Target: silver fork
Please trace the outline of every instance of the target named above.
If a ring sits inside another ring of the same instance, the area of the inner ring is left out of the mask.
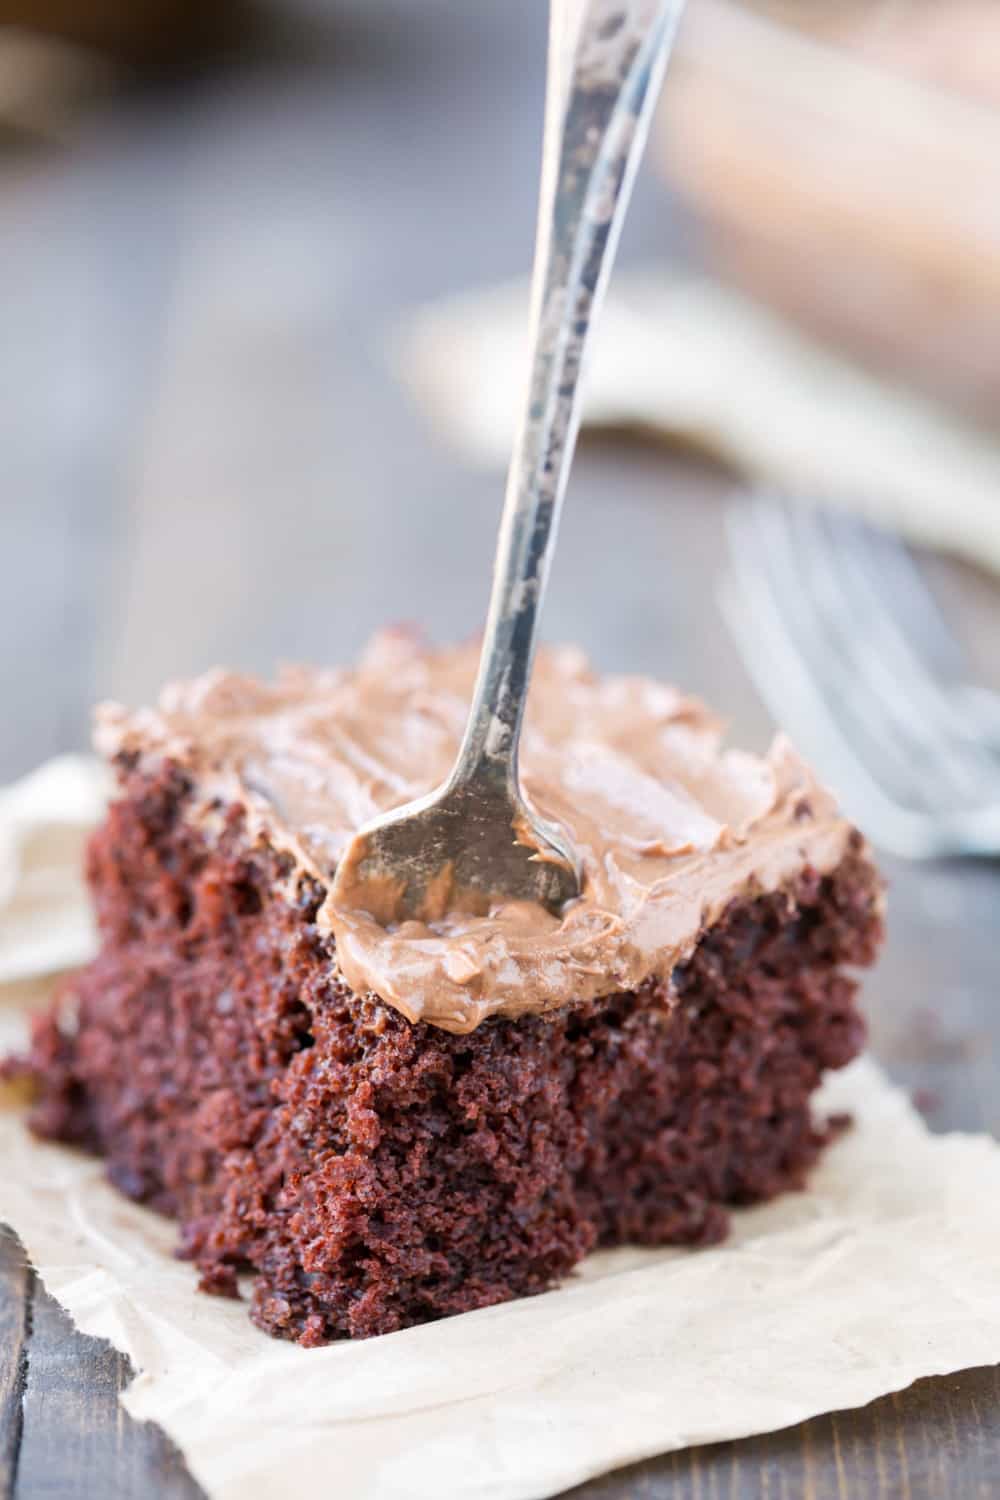
[[[776,718],[829,777],[851,811],[881,846],[909,857],[1000,854],[1000,763],[989,742],[995,741],[992,696],[965,683],[957,647],[940,616],[934,615],[914,563],[883,533],[835,513],[764,493],[734,501],[726,516],[731,564],[720,595],[723,610],[761,695]]]
[[[357,833],[341,859],[331,894],[334,911],[364,911],[382,922],[442,918],[448,910],[486,911],[494,898],[532,900],[557,909],[580,893],[581,869],[561,830],[541,821],[521,793],[518,765],[518,744],[541,606],[580,415],[580,375],[590,331],[602,300],[633,182],[683,0],[551,0],[549,67],[533,296],[531,369],[524,415],[512,458],[480,665],[463,742],[447,782],[427,796],[375,818]]]

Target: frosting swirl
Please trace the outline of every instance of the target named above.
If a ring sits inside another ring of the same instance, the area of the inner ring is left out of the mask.
[[[582,863],[582,895],[556,916],[528,902],[499,904],[487,916],[451,915],[439,922],[381,926],[369,913],[335,908],[329,894],[318,912],[318,926],[336,940],[336,961],[354,991],[373,991],[408,1017],[465,1033],[490,1016],[538,1013],[668,976],[689,955],[705,927],[737,896],[777,889],[808,865],[825,874],[838,863],[854,830],[787,741],[779,735],[764,758],[722,747],[721,726],[702,704],[648,678],[595,675],[578,649],[558,648],[538,652],[521,749],[522,787],[540,815],[563,826]],[[97,744],[108,755],[132,751],[147,759],[176,761],[190,773],[195,787],[193,815],[210,821],[220,803],[245,807],[250,833],[292,853],[296,866],[328,886],[342,850],[367,819],[435,789],[450,770],[462,732],[478,659],[477,644],[434,651],[402,631],[378,635],[355,670],[286,668],[272,685],[221,671],[165,688],[155,709],[130,713],[112,704],[98,711]]]

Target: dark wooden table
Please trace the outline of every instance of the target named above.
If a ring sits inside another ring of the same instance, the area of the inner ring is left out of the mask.
[[[485,7],[397,1],[285,45],[277,61],[256,60],[94,119],[73,152],[0,157],[0,446],[2,527],[0,779],[9,779],[55,751],[84,743],[93,698],[147,699],[164,679],[220,662],[267,671],[277,659],[346,660],[379,623],[412,618],[441,640],[469,633],[479,622],[500,497],[499,478],[470,471],[438,443],[395,383],[384,350],[401,309],[425,297],[523,272],[529,258],[541,92],[542,5],[526,0]],[[575,473],[546,619],[549,637],[580,640],[601,666],[669,675],[723,707],[741,741],[762,745],[769,729],[713,604],[725,478],[689,460],[624,445],[588,443]],[[594,1482],[575,1493],[591,1500],[631,1497],[989,1497],[1000,1494],[1000,1380],[992,1368],[925,1382],[855,1413],[831,1415],[776,1435],[668,1457]],[[996,946],[1000,877],[988,866],[889,866],[893,884],[890,949],[868,992],[873,1049],[940,1127],[1000,1130]],[[75,1334],[9,1239],[0,1239],[0,1499],[190,1497],[199,1493],[161,1432],[128,1420],[116,1401],[130,1371],[111,1348]],[[931,571],[984,676],[996,675],[1000,590],[970,570],[935,561]],[[645,181],[625,236],[624,257],[697,252],[666,194]]]

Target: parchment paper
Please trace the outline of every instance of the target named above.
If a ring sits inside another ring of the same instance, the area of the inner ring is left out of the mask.
[[[779,1428],[820,1412],[862,1404],[918,1377],[1000,1360],[1000,1147],[984,1136],[935,1137],[871,1061],[863,1060],[825,1084],[822,1108],[854,1111],[858,1124],[827,1154],[808,1191],[735,1216],[733,1237],[722,1247],[691,1252],[622,1251],[595,1256],[559,1291],[370,1341],[307,1351],[270,1340],[250,1326],[243,1306],[198,1295],[191,1268],[171,1258],[175,1227],[121,1197],[103,1182],[100,1162],[30,1140],[13,1105],[0,1110],[0,1218],[19,1233],[46,1285],[85,1332],[109,1337],[141,1371],[123,1399],[132,1413],[158,1421],[181,1447],[195,1476],[212,1496],[248,1500],[336,1491],[357,1500],[522,1500],[550,1495],[591,1475],[657,1452]],[[0,989],[0,1042],[22,1031],[24,980]],[[35,827],[35,859],[49,846],[43,821]],[[54,805],[61,804],[61,772],[50,776]],[[8,913],[17,881],[7,880]]]
[[[617,272],[595,335],[595,355],[588,365],[584,420],[593,426],[634,429],[695,444],[725,460],[749,479],[778,486],[794,498],[849,507],[922,543],[950,550],[1000,571],[1000,441],[924,396],[881,380],[801,334],[773,313],[734,289],[665,266]],[[391,359],[414,396],[456,446],[477,462],[503,468],[507,463],[526,375],[528,290],[514,283],[447,299],[412,312],[392,342]]]

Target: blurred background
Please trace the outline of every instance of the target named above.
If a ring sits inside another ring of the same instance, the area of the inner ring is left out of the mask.
[[[524,333],[524,283],[531,261],[543,97],[546,8],[539,0],[199,0],[0,0],[0,703],[0,780],[85,743],[94,699],[149,700],[163,681],[221,663],[266,673],[280,660],[348,661],[380,624],[414,620],[439,640],[470,635],[483,617]],[[928,1098],[957,1065],[968,1087],[948,1097],[941,1123],[999,1123],[987,1041],[999,888],[994,863],[924,858],[1000,851],[1000,440],[1000,9],[989,0],[691,1],[625,236],[592,381],[591,427],[575,467],[546,614],[547,637],[580,641],[603,669],[656,673],[704,695],[732,719],[735,738],[758,747],[784,722],[891,856],[896,916],[886,982],[907,1000],[875,1020],[876,1043]]]

